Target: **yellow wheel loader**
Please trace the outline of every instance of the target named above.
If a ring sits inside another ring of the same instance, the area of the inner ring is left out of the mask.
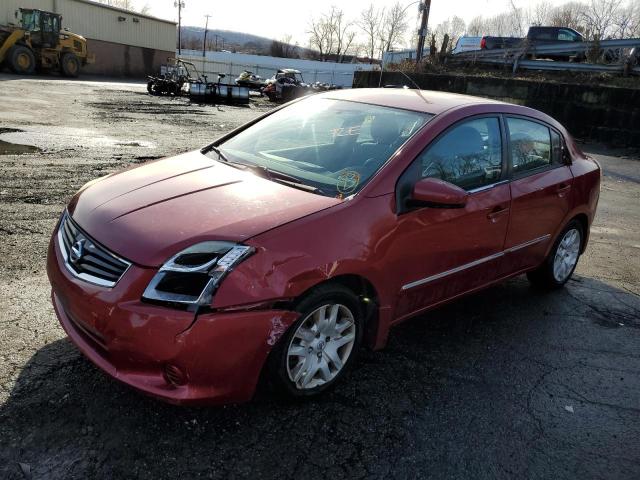
[[[61,28],[62,19],[61,15],[36,9],[20,9],[20,26],[0,26],[0,65],[6,64],[17,74],[31,74],[37,71],[52,70],[58,70],[64,75],[70,77],[78,77],[82,65],[95,62],[95,58],[87,52],[87,43],[85,38]]]

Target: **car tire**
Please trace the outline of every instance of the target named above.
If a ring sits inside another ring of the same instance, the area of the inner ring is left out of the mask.
[[[319,285],[297,303],[295,310],[300,313],[300,317],[287,331],[271,354],[271,379],[279,391],[295,398],[305,398],[314,397],[333,387],[352,366],[362,345],[364,328],[364,311],[358,298],[350,289],[338,284]]]
[[[554,289],[562,287],[571,277],[578,263],[584,241],[584,232],[582,224],[578,220],[573,220],[567,224],[556,240],[548,256],[540,267],[527,273],[527,277],[532,284],[537,287],[547,289]]]
[[[60,62],[61,64],[61,71],[64,76],[74,78],[79,76],[80,68],[80,62],[77,56],[71,53],[65,53],[62,57]]]
[[[31,74],[35,73],[36,67],[36,61],[35,56],[31,49],[23,45],[15,45],[10,50],[8,56],[8,63],[14,73],[19,74],[31,75]]]

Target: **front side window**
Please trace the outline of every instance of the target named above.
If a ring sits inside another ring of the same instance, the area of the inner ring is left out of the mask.
[[[330,196],[345,197],[358,192],[367,182],[407,140],[431,118],[431,114],[385,107],[362,103],[322,98],[310,98],[298,102],[267,117],[219,145],[220,152],[230,161],[252,167],[256,166],[291,176],[308,186],[316,188],[318,193]],[[217,158],[213,151],[210,156]]]
[[[579,37],[576,33],[569,30],[561,29],[558,34],[558,40],[561,41],[580,41]]]
[[[512,170],[516,174],[550,166],[552,163],[552,153],[550,131],[546,126],[532,121],[516,118],[507,118],[511,149]]]
[[[422,178],[431,177],[440,179],[469,190],[492,184],[499,180],[502,172],[502,149],[500,128],[498,119],[493,117],[470,120],[458,125],[446,133],[420,155],[421,171]]]
[[[27,31],[35,32],[40,31],[40,27],[38,23],[38,16],[36,12],[30,11],[21,11],[21,20],[23,28]]]

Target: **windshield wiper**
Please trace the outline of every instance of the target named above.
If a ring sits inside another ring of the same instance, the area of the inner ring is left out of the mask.
[[[207,153],[213,151],[218,155],[218,159],[236,168],[243,170],[249,170],[264,178],[281,183],[285,184],[292,187],[297,188],[314,193],[324,193],[321,189],[304,183],[298,178],[294,176],[286,174],[282,172],[272,170],[265,166],[243,163],[230,160],[224,155],[220,149],[214,146],[209,146]]]
[[[208,153],[212,151],[216,153],[217,154],[219,159],[223,161],[228,163],[232,163],[222,152],[218,147],[214,146],[209,146],[206,152],[204,153]]]
[[[251,165],[247,164],[246,168],[253,171],[264,178],[291,186],[292,187],[315,193],[321,193],[320,189],[311,185],[306,184],[296,177],[285,173],[269,169],[268,167],[259,165]]]

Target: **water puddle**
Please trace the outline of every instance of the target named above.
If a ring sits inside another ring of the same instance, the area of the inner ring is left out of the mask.
[[[17,144],[0,140],[0,155],[17,155],[33,153],[41,152],[40,148],[30,145]]]

